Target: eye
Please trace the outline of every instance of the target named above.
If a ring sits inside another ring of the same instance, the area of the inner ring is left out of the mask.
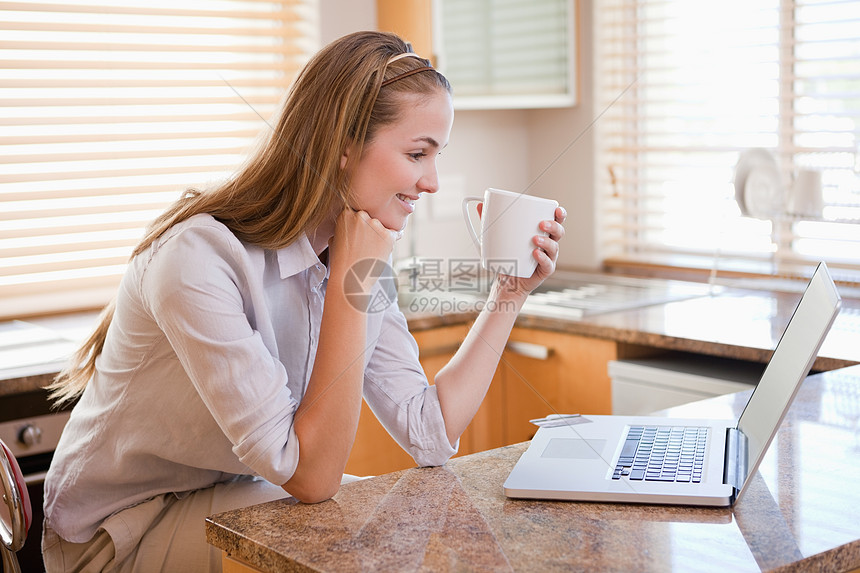
[[[415,153],[410,153],[408,154],[410,158],[416,161],[423,157],[426,157],[427,154],[424,152],[417,152]]]

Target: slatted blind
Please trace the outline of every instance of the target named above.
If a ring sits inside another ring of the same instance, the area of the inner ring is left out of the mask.
[[[188,187],[199,187],[227,175],[238,165],[266,125],[298,70],[317,47],[314,0],[185,0],[181,2],[160,0],[60,0],[0,2],[0,318],[100,306],[112,298],[130,253],[148,223]]]
[[[723,2],[691,2],[687,0],[597,0],[596,17],[598,108],[606,111],[597,124],[600,151],[599,172],[603,214],[604,252],[608,260],[789,275],[804,271],[820,259],[849,274],[860,269],[860,4],[855,0],[730,0]],[[734,187],[735,168],[741,153],[750,148],[763,148],[775,157],[782,183],[774,212],[766,216],[745,216],[739,208]],[[803,169],[821,173],[824,209],[813,217],[793,214],[789,201],[793,181]]]
[[[572,71],[574,34],[573,0],[439,0],[438,23],[435,45],[439,54],[439,67],[452,82],[455,92],[454,104],[459,108],[536,107],[573,104],[576,91],[575,76]]]

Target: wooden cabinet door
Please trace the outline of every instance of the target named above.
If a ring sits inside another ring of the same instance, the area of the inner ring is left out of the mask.
[[[354,444],[345,469],[345,473],[361,476],[370,476],[383,474],[415,466],[414,460],[394,440],[379,422],[366,403],[362,400],[361,414]]]
[[[378,30],[394,32],[412,44],[414,52],[425,59],[433,59],[432,31],[433,23],[433,11],[432,0],[377,0],[377,26]]]
[[[362,411],[353,448],[346,466],[346,473],[362,476],[376,475],[413,467],[415,463],[411,456],[405,452],[388,433],[380,423],[365,402],[362,402]],[[420,361],[431,384],[437,372],[448,362],[464,339],[469,325],[461,324],[418,331],[413,334],[420,349]],[[461,454],[463,451],[461,438]]]
[[[611,414],[611,384],[607,370],[608,362],[616,358],[616,343],[609,341],[535,329],[514,328],[499,369],[503,373],[502,396],[504,424],[504,443],[509,444],[524,441],[532,438],[537,428],[528,420],[556,413]]]
[[[536,429],[528,420],[556,413],[611,414],[611,385],[607,369],[608,361],[618,358],[615,342],[535,329],[514,328],[488,393],[470,425],[461,437],[458,455],[465,455],[527,440],[533,436]],[[390,436],[364,402],[354,446],[346,468],[347,473],[358,475],[377,475],[414,466],[414,462]],[[429,329],[413,333],[420,348],[420,361],[431,384],[437,373],[452,357],[468,332],[468,325],[462,324]]]

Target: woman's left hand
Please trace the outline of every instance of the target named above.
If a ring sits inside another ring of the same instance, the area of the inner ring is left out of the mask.
[[[499,275],[498,279],[499,285],[509,294],[517,294],[524,297],[530,293],[555,271],[559,252],[559,243],[565,232],[563,225],[568,213],[560,206],[555,209],[555,221],[546,220],[540,223],[540,229],[548,234],[548,237],[537,235],[533,237],[534,248],[533,255],[537,261],[537,266],[531,277],[523,278],[507,275]]]

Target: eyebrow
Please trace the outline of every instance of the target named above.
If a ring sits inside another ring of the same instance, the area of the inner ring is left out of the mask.
[[[436,140],[431,137],[427,136],[422,136],[414,139],[415,142],[423,141],[436,148],[443,148]]]

